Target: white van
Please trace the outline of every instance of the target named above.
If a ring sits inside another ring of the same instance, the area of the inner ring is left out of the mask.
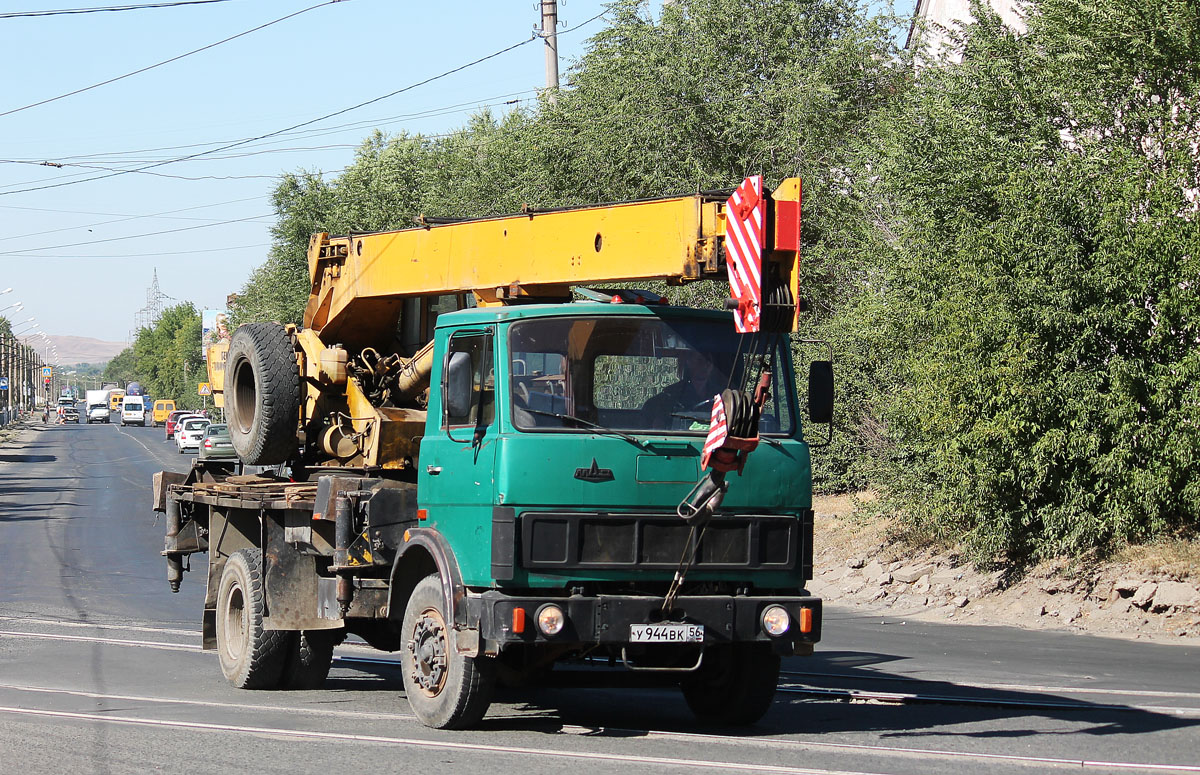
[[[136,424],[140,425],[144,427],[146,423],[146,414],[143,396],[127,396],[123,397],[121,405],[121,425]]]

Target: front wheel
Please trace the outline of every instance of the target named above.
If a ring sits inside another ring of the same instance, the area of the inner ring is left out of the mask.
[[[734,726],[755,724],[770,709],[778,682],[781,658],[772,651],[769,643],[741,643],[724,646],[711,646],[706,649],[701,668],[681,681],[681,688],[688,706],[701,721]]]
[[[230,556],[226,562],[218,589],[216,619],[216,634],[219,660],[224,676],[237,688],[251,689],[276,687],[286,663],[291,633],[264,629],[265,595],[261,562],[257,550],[241,549]]]
[[[490,704],[495,681],[494,664],[488,657],[471,658],[457,653],[448,624],[440,579],[436,573],[419,582],[408,601],[403,619],[401,656],[402,674],[407,699],[418,719],[426,726],[447,729],[463,729],[475,725],[485,714]]]

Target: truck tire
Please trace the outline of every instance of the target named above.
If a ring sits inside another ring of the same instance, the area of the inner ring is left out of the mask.
[[[300,400],[300,378],[292,344],[284,327],[274,323],[254,323],[240,326],[233,335],[227,357],[224,392],[229,429],[233,445],[240,459],[249,465],[273,465],[288,462],[297,452],[297,435]]]
[[[739,643],[726,646],[711,646],[706,649],[701,668],[681,681],[681,689],[689,707],[699,720],[710,723],[735,726],[755,724],[770,709],[778,682],[781,658],[772,651],[769,643]]]
[[[494,663],[487,657],[472,658],[457,653],[448,627],[440,577],[433,573],[418,583],[408,601],[403,619],[401,656],[402,676],[407,699],[419,721],[429,727],[445,729],[466,729],[479,722],[489,708],[495,681]]]
[[[287,649],[290,633],[263,629],[265,598],[261,561],[257,550],[243,549],[232,554],[225,563],[218,589],[216,619],[216,634],[220,666],[225,677],[237,688],[252,689],[276,687],[287,659]]]
[[[278,686],[283,689],[316,689],[322,686],[331,667],[334,649],[345,637],[345,630],[317,630],[290,633],[286,660]]]

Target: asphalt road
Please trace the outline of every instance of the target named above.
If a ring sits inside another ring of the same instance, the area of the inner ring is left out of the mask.
[[[163,526],[150,509],[150,477],[158,469],[186,470],[188,463],[157,428],[82,425],[35,427],[0,451],[0,773],[281,772],[395,772],[417,767],[484,773],[638,772],[857,773],[1020,773],[1077,769],[1089,772],[1200,772],[1200,677],[1195,649],[1008,628],[899,622],[828,608],[824,641],[813,658],[788,660],[776,703],[763,722],[747,731],[697,727],[677,692],[665,689],[565,688],[502,692],[478,731],[446,732],[425,729],[410,714],[392,657],[352,643],[340,647],[328,684],[320,691],[262,692],[233,690],[222,678],[214,655],[198,648],[204,576],[187,574],[180,594],[170,594],[161,557]]]

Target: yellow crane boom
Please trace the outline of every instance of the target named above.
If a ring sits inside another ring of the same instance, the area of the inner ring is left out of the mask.
[[[723,217],[718,203],[699,195],[660,200],[516,215],[371,234],[334,238],[322,232],[311,237],[308,258],[312,289],[303,325],[320,332],[324,341],[364,342],[395,328],[400,312],[398,299],[472,292],[479,305],[501,304],[524,297],[566,298],[572,286],[626,280],[659,279],[681,282],[717,274],[717,239],[723,232]]]
[[[570,301],[572,287],[627,281],[656,280],[676,284],[726,276],[726,219],[740,217],[727,195],[702,194],[546,211],[529,210],[517,215],[451,222],[424,222],[416,228],[347,236],[313,235],[307,248],[311,290],[301,327],[291,329],[303,386],[301,425],[322,428],[319,447],[332,458],[348,459],[360,453],[369,466],[395,467],[416,452],[411,438],[419,436],[425,419],[420,396],[427,387],[432,361],[431,344],[435,315],[473,304],[486,306],[535,301]],[[788,178],[766,201],[762,217],[761,274],[796,294],[799,230],[800,181]],[[389,381],[386,406],[372,399],[358,377],[365,370]]]

